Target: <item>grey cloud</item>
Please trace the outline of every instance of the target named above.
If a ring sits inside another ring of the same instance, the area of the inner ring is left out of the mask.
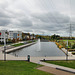
[[[48,12],[48,13],[38,14],[36,13],[36,14],[32,14],[33,18],[37,20],[36,22],[36,25],[34,26],[33,29],[42,29],[42,30],[47,30],[47,31],[60,31],[61,30],[61,31],[66,31],[68,29],[68,25],[67,24],[69,24],[70,21],[70,17],[67,16],[57,12],[55,13]],[[37,15],[36,15],[37,14]],[[39,20],[39,21],[38,20]],[[38,22],[37,21],[38,21]]]
[[[21,19],[23,20],[18,20],[20,21],[20,25],[26,27],[32,26],[32,21],[26,18]]]
[[[22,31],[27,32],[33,32],[33,30],[31,29],[25,29]]]
[[[38,14],[36,13],[32,14],[33,17],[38,19],[44,22],[55,23],[67,23],[71,20],[70,19],[68,16],[55,12],[56,13],[49,12],[48,13]]]
[[[5,0],[1,0],[0,3],[0,7],[1,9],[5,9],[8,5],[8,2]]]
[[[1,11],[0,9],[0,18],[10,18],[8,17],[10,16],[5,13],[6,11],[2,9]]]
[[[22,12],[16,12],[18,13],[14,12],[11,12],[7,10],[3,9],[1,9],[0,14],[0,26],[4,26],[11,25],[15,28],[16,27],[23,28],[24,26],[24,28],[32,26],[32,21],[27,17],[29,16],[27,16],[23,13],[22,15]]]
[[[8,26],[6,25],[10,24],[11,20],[10,22],[10,19],[2,18],[0,18],[0,26]]]

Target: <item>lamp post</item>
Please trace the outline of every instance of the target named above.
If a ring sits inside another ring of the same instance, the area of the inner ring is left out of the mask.
[[[67,41],[67,46],[66,57],[66,62],[68,59],[68,39]]]
[[[6,61],[6,42],[5,31],[4,32],[4,61]]]

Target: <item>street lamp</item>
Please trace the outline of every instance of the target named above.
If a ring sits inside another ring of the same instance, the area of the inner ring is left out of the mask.
[[[6,61],[6,42],[5,31],[4,32],[4,61]]]
[[[67,41],[67,47],[66,56],[66,60],[68,60],[68,39]]]

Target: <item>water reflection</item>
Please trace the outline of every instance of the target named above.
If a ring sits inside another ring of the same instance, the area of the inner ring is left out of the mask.
[[[37,47],[36,50],[37,51],[39,51],[40,53],[41,49],[40,39],[39,38],[35,47]]]

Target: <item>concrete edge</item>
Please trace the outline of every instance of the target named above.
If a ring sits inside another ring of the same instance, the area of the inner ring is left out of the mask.
[[[75,71],[69,70],[68,69],[64,69],[69,67],[66,67],[64,68],[64,66],[56,65],[56,67],[53,67],[54,68],[58,69],[58,70],[65,71],[65,72],[69,72],[75,74]],[[44,60],[40,60],[42,63]],[[51,60],[51,61],[55,61],[55,60]],[[55,64],[52,64],[52,65],[55,65]],[[59,61],[58,59],[57,61]],[[70,69],[72,69],[71,67]],[[75,59],[74,59],[75,60]],[[49,60],[48,61],[49,61]],[[63,61],[63,60],[62,60]],[[49,64],[49,63],[48,64]],[[51,66],[52,67],[52,66]]]
[[[10,49],[6,50],[6,52],[7,54],[14,51],[27,47],[32,45],[36,43],[37,42],[33,42],[33,43],[28,44],[17,47]]]
[[[75,72],[68,70],[56,67],[57,70],[59,70],[67,72],[74,73],[75,75]]]

